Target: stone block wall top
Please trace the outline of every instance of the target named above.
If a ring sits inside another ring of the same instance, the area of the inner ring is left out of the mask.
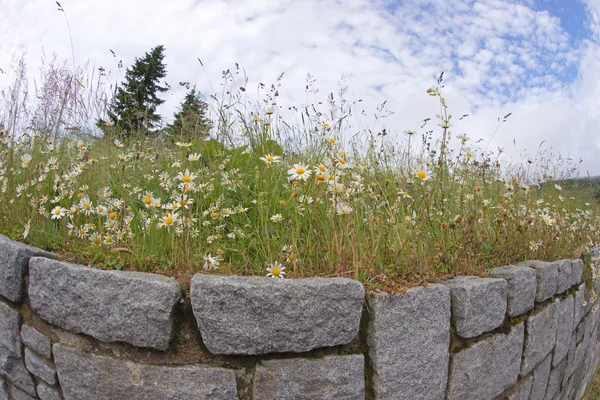
[[[205,345],[212,354],[262,354],[278,352],[304,352],[315,348],[347,344],[357,336],[364,302],[364,288],[360,282],[345,278],[312,278],[292,280],[282,280],[258,277],[222,276],[197,274],[192,278],[191,289],[192,308]]]
[[[434,284],[426,287],[411,288],[404,294],[390,295],[386,293],[369,295],[367,299],[370,316],[367,339],[373,374],[373,388],[379,399],[415,400],[444,399],[447,383],[450,339],[450,324],[451,310],[450,289],[442,285]]]
[[[525,330],[524,323],[512,327],[510,334],[494,334],[451,356],[449,384],[448,385],[447,400],[480,399],[491,399],[501,394],[516,383],[519,375]]]
[[[556,316],[556,310],[559,302],[554,302],[547,305],[530,316],[526,322],[526,328],[527,332],[521,369],[521,376],[525,376],[529,373],[552,352],[556,342],[557,323]]]
[[[525,261],[522,265],[533,267],[536,271],[537,285],[536,302],[542,302],[548,300],[554,296],[558,287],[558,264],[536,260]]]
[[[451,291],[452,314],[456,322],[456,333],[463,338],[471,338],[495,329],[501,325],[505,318],[507,307],[507,282],[503,279],[465,276],[452,279],[444,283]]]
[[[328,356],[321,359],[305,359],[299,358],[261,361],[256,368],[253,383],[253,400],[287,399],[292,400],[311,400],[315,399],[330,400],[338,399],[357,400],[363,400],[365,395],[364,372],[364,355],[346,355],[344,356]]]
[[[30,262],[29,297],[32,310],[45,320],[64,329],[77,333],[84,333],[106,342],[124,342],[137,346],[166,350],[173,334],[173,319],[174,309],[181,297],[181,288],[175,279],[160,275],[134,272],[112,271],[105,271],[43,258],[33,257]]]
[[[536,271],[526,266],[514,266],[504,266],[492,269],[490,275],[493,278],[501,278],[506,280],[508,285],[508,293],[507,314],[512,317],[523,314],[530,310],[534,307],[537,290],[537,286]]]
[[[41,333],[34,328],[29,325],[23,324],[21,328],[20,335],[22,343],[26,346],[45,358],[50,359],[52,354],[52,344],[51,339],[47,336]]]
[[[126,399],[130,400],[169,399],[185,400],[189,399],[224,400],[237,400],[237,390],[234,370],[195,364],[176,366],[162,366],[148,365],[97,355],[84,353],[79,350],[56,343],[53,348],[57,373],[65,398],[71,400],[105,400]]]
[[[27,271],[29,259],[34,256],[41,256],[49,258],[55,258],[55,255],[37,248],[13,241],[0,234],[0,295],[13,302],[18,302],[22,300],[24,283],[24,276]]]
[[[577,285],[581,283],[583,278],[584,263],[583,260],[579,259],[574,259],[576,260],[571,260],[572,264],[572,285]]]
[[[560,260],[555,262],[558,266],[558,278],[557,285],[556,294],[560,294],[564,292],[571,287],[573,280],[573,269],[571,260]]]

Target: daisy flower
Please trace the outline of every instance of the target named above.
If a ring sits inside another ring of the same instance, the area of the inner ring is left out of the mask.
[[[184,172],[180,172],[176,177],[176,179],[177,179],[184,183],[191,183],[197,177],[195,174],[188,172],[190,171],[186,169]]]
[[[158,228],[166,227],[168,228],[173,226],[178,223],[178,217],[176,214],[172,213],[168,213],[161,217],[161,218],[158,224],[157,225]]]
[[[67,210],[63,207],[57,206],[51,211],[51,218],[54,219],[60,219],[65,216]]]
[[[280,222],[284,219],[282,215],[280,214],[275,214],[269,219],[272,221],[276,223]]]
[[[345,215],[350,214],[353,210],[353,208],[349,205],[343,202],[336,202],[335,205],[335,210],[338,216],[339,215]]]
[[[279,278],[284,278],[286,273],[283,271],[287,268],[280,263],[276,261],[274,263],[270,264],[270,266],[266,268],[267,272],[268,272],[266,276],[268,277]]]
[[[32,220],[29,220],[24,226],[23,239],[26,239],[27,235],[28,236],[30,229],[30,221]]]
[[[260,161],[261,160],[270,165],[274,163],[276,163],[280,162],[280,156],[272,155],[273,154],[268,154],[263,157],[260,157]]]
[[[294,164],[288,171],[288,175],[290,175],[290,179],[295,180],[297,179],[302,180],[306,180],[310,177],[311,173],[308,166],[301,164]]]
[[[214,257],[210,254],[206,254],[203,256],[204,262],[203,269],[207,271],[213,270],[217,269],[219,265],[221,260],[219,256],[214,256]]]

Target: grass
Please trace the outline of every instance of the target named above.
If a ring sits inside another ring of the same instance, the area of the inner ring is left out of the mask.
[[[328,97],[326,112],[319,111],[317,101],[301,109],[290,107],[286,114],[277,103],[280,80],[264,93],[264,102],[253,105],[246,97],[248,93],[226,77],[225,84],[233,85],[213,107],[218,122],[211,138],[197,136],[192,141],[188,132],[177,138],[159,133],[122,132],[107,126],[102,137],[66,129],[60,116],[48,127],[18,132],[6,128],[0,146],[0,233],[57,252],[66,260],[111,269],[157,272],[185,279],[199,271],[224,274],[273,275],[281,277],[346,276],[361,280],[369,288],[387,288],[429,282],[456,275],[485,275],[490,268],[531,259],[577,258],[598,241],[597,225],[600,214],[594,185],[556,182],[575,170],[568,161],[540,151],[509,163],[502,148],[492,152],[478,147],[465,135],[452,134],[455,119],[449,114],[441,85],[427,90],[439,112],[434,120],[428,119],[392,138],[385,129],[366,129],[354,134],[352,105],[341,88],[338,98]],[[429,129],[436,119],[439,128]]]

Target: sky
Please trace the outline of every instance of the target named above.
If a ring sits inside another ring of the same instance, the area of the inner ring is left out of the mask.
[[[283,73],[278,103],[283,109],[326,101],[327,94],[338,91],[343,76],[349,101],[360,99],[365,113],[358,125],[378,132],[385,127],[390,141],[439,112],[439,107],[425,89],[436,86],[440,73],[444,70],[443,89],[449,110],[455,117],[470,114],[451,128],[455,134],[465,134],[491,149],[502,146],[507,154],[535,158],[540,144],[550,153],[581,162],[579,175],[600,175],[600,25],[600,0],[338,0],[269,1],[257,0],[120,0],[61,0],[63,14],[53,0],[0,0],[0,90],[11,84],[11,60],[26,51],[29,75],[36,76],[43,52],[82,66],[88,60],[91,68],[101,67],[110,72],[106,80],[116,84],[123,79],[124,69],[156,45],[164,44],[170,91],[161,96],[167,101],[158,112],[169,118],[187,91],[178,82],[192,82],[207,97],[221,94],[221,71],[235,68],[236,62],[248,78],[248,96],[260,97],[256,89],[260,81],[269,86]],[[385,101],[391,116],[375,119],[376,107]],[[306,94],[307,74],[312,75],[319,93]],[[510,113],[510,117],[501,125],[497,120]],[[116,68],[120,59],[125,68]]]

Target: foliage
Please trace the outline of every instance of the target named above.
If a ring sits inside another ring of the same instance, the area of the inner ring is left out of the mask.
[[[194,86],[188,92],[179,107],[179,109],[174,115],[173,122],[167,126],[167,131],[172,135],[180,139],[189,141],[197,137],[207,137],[211,127],[211,123],[206,116],[206,111],[208,107],[207,103],[201,99],[201,95]]]
[[[164,56],[164,47],[160,45],[155,47],[141,59],[136,58],[133,66],[127,69],[124,83],[117,91],[114,104],[108,113],[110,122],[127,134],[134,132],[147,132],[157,124],[161,119],[160,115],[156,113],[157,106],[165,102],[157,97],[158,92],[164,92],[168,90],[166,86],[160,86],[160,80],[166,76],[166,66],[163,62]]]

